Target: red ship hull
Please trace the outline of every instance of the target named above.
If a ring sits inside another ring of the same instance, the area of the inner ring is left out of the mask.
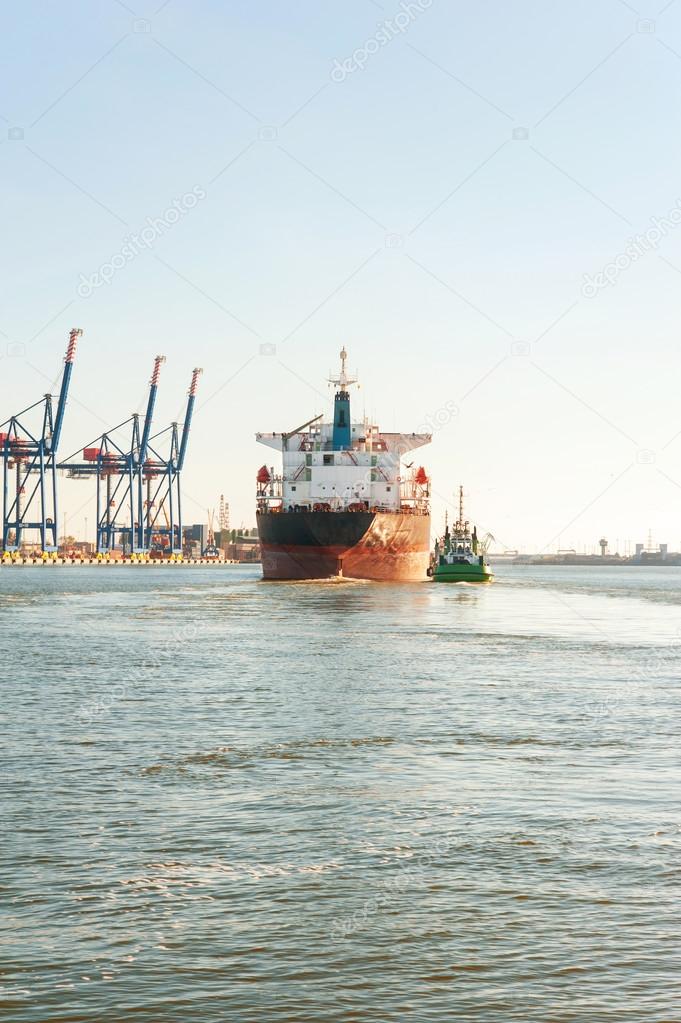
[[[380,581],[422,581],[426,579],[430,552],[430,515],[364,511],[352,512],[322,512],[294,511],[275,513],[258,513],[257,519],[262,555],[263,578],[270,580],[300,580],[339,577]]]

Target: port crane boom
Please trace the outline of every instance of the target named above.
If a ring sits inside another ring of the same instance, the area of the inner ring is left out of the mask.
[[[50,449],[53,453],[57,451],[61,434],[75,357],[78,338],[84,333],[81,328],[75,328],[70,331],[69,341],[65,358],[62,380],[52,435],[50,442]]]
[[[39,546],[43,555],[56,552],[58,541],[57,531],[58,515],[57,471],[56,459],[63,423],[75,358],[78,339],[83,333],[79,327],[70,331],[56,413],[53,409],[52,394],[45,394],[43,398],[0,425],[0,458],[3,464],[3,498],[2,549],[5,554],[20,550],[27,531],[37,530],[40,538]],[[25,417],[32,412],[30,425]]]
[[[198,378],[204,372],[200,367],[193,370],[189,392],[179,451],[176,464],[177,471],[181,471],[183,467],[185,458],[191,423],[192,422]]]
[[[154,367],[150,383],[150,387],[146,412],[142,436],[140,443],[139,462],[143,463],[146,457],[148,444],[151,432],[151,428],[156,400],[161,366],[166,360],[166,356],[158,355],[154,361]]]

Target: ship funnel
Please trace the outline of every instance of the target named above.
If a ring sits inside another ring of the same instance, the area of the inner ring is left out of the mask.
[[[352,447],[352,437],[350,407],[349,386],[357,382],[356,378],[349,377],[346,368],[347,352],[344,346],[340,353],[341,366],[340,373],[337,377],[330,377],[330,382],[337,387],[334,404],[334,416],[332,446],[334,450],[346,450]]]

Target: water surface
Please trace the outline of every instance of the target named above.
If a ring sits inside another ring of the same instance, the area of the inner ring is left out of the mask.
[[[223,568],[0,568],[0,647],[3,753],[2,924],[0,1013],[13,1023],[84,1021],[296,1023],[475,1021],[660,1023],[681,1018],[681,964],[678,916],[681,892],[680,726],[681,712],[681,569],[501,567],[493,586],[262,583],[255,567]]]

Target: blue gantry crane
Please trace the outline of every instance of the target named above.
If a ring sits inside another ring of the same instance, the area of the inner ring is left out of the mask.
[[[158,387],[158,381],[161,363],[165,361],[165,356],[157,356],[154,365],[142,435],[136,460],[137,500],[137,507],[138,511],[136,527],[136,534],[133,539],[133,551],[138,552],[146,552],[149,548],[149,544],[145,534],[145,521],[147,514],[145,507],[143,488],[145,472],[148,460],[149,443]]]
[[[146,551],[166,552],[173,556],[182,555],[182,524],[181,475],[184,465],[196,397],[198,379],[202,372],[202,368],[195,368],[192,373],[185,414],[181,432],[177,421],[153,438],[155,446],[149,444],[148,455],[142,465],[142,477],[147,487],[147,496],[144,505],[144,542]],[[159,439],[170,434],[169,454],[165,457],[158,453]],[[165,526],[159,521],[163,513]]]
[[[58,465],[72,479],[96,478],[96,549],[98,553],[108,553],[114,550],[119,542],[132,553],[143,553],[145,548],[141,534],[143,520],[141,468],[149,441],[157,395],[160,372],[165,356],[155,356],[144,423],[140,430],[140,416],[136,413],[82,448],[82,458],[77,458],[80,450]],[[120,438],[124,430],[129,430],[125,443]]]
[[[3,504],[2,549],[6,554],[20,550],[27,531],[38,531],[42,554],[56,553],[58,541],[57,451],[61,435],[78,340],[83,333],[81,329],[75,328],[70,331],[56,413],[53,408],[52,395],[47,393],[40,400],[0,425],[0,455],[3,465]]]
[[[133,452],[138,447],[140,439],[139,415],[134,415],[89,443],[86,447],[69,456],[59,467],[70,479],[86,479],[95,477],[97,506],[96,549],[98,553],[108,553],[114,549],[119,538],[130,541],[135,520],[136,504],[135,474]],[[129,439],[124,442],[117,440],[125,429],[129,430]]]
[[[145,418],[140,430],[140,416],[135,414],[82,449],[82,458],[76,460],[77,452],[58,466],[72,478],[96,478],[97,510],[96,550],[98,554],[110,554],[120,545],[134,556],[144,556],[154,549],[176,556],[182,553],[181,493],[180,482],[194,406],[199,369],[193,371],[186,413],[181,437],[176,423],[152,437],[151,432],[158,388],[160,369],[166,357],[157,355],[154,363]],[[170,452],[166,458],[158,452],[158,440],[170,432]],[[114,438],[125,428],[130,429],[129,440],[120,443]],[[165,526],[158,525],[160,514],[164,514]]]

